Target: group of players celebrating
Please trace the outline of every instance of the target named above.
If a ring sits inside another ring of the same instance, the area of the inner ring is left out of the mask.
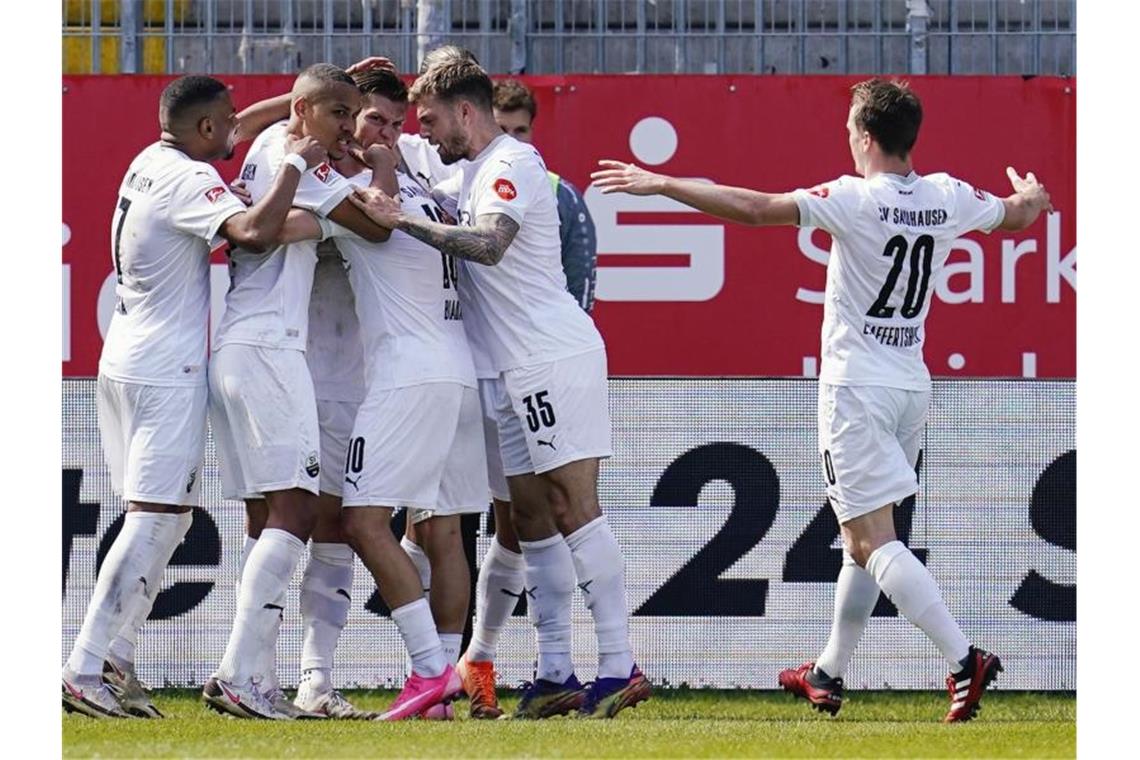
[[[101,439],[115,489],[129,502],[125,523],[106,559],[63,676],[63,707],[94,717],[160,716],[134,672],[134,644],[198,497],[207,416],[218,447],[224,497],[245,501],[247,519],[233,627],[221,663],[202,691],[208,706],[239,718],[450,719],[453,699],[466,693],[473,718],[500,718],[493,663],[498,635],[524,592],[538,641],[535,679],[525,687],[514,717],[611,717],[651,695],[630,647],[622,555],[596,497],[599,460],[611,454],[605,345],[588,314],[593,280],[562,266],[564,241],[582,233],[559,207],[582,203],[572,188],[548,173],[538,153],[494,106],[527,101],[497,88],[469,51],[446,45],[428,54],[410,91],[385,59],[370,59],[345,71],[326,63],[304,69],[290,93],[235,112],[225,85],[210,77],[182,77],[165,88],[160,105],[161,139],[135,157],[122,183],[110,233],[119,300],[100,360],[97,397]],[[997,657],[968,644],[928,571],[894,535],[893,505],[917,491],[916,463],[930,392],[920,341],[889,341],[890,328],[922,328],[936,277],[956,236],[971,230],[1022,229],[1049,205],[1042,185],[1009,172],[1016,192],[1001,200],[945,174],[917,176],[909,158],[922,119],[918,98],[904,85],[874,79],[854,87],[847,131],[857,174],[806,190],[774,195],[668,177],[605,159],[592,179],[602,192],[659,193],[732,222],[818,226],[831,233],[820,380],[819,447],[828,496],[840,519],[845,549],[830,640],[817,661],[780,673],[780,685],[834,715],[842,705],[844,671],[881,591],[938,646],[950,665],[948,721],[969,720],[1001,665]],[[332,686],[334,652],[349,611],[355,553],[372,575],[406,645],[411,673],[395,702],[379,715],[358,710]],[[276,683],[276,643],[288,586],[307,544],[311,553],[301,581],[302,678],[292,701]],[[471,583],[459,529],[462,514],[485,512],[491,500],[497,533],[478,571],[474,635],[460,653]],[[571,601],[579,588],[594,623],[599,657],[595,681],[580,683],[571,658]],[[228,242],[231,284],[207,362],[208,256],[218,239]],[[228,187],[211,164],[256,135],[237,182]],[[407,509],[406,534],[398,542],[389,523],[395,509]],[[416,107],[420,136],[402,133],[409,103]],[[892,208],[939,214],[881,214]]]

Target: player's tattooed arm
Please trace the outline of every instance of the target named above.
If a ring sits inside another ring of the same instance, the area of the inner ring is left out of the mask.
[[[716,184],[653,173],[629,163],[612,160],[599,160],[599,170],[591,174],[592,184],[604,194],[622,192],[634,195],[661,195],[683,203],[703,212],[730,221],[750,225],[795,225],[799,223],[798,207],[791,193],[766,193],[744,188]]]
[[[519,224],[506,214],[487,214],[477,218],[476,226],[471,227],[440,224],[417,217],[403,216],[398,224],[399,229],[448,255],[489,266],[498,264],[518,231]]]
[[[376,223],[390,229],[398,229],[451,256],[490,266],[498,264],[518,231],[519,224],[507,214],[488,214],[477,217],[475,226],[454,226],[430,221],[421,217],[403,213],[400,201],[372,188],[358,188],[349,199]]]

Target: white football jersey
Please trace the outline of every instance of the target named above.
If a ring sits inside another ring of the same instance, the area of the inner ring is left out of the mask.
[[[427,189],[432,189],[441,182],[458,174],[462,161],[446,166],[439,157],[437,148],[431,145],[429,141],[415,134],[403,133],[398,136],[397,147],[408,168],[412,178]]]
[[[326,240],[317,245],[318,262],[316,266],[310,300],[306,358],[313,381],[316,400],[321,401],[363,402],[365,393],[364,355],[359,323],[355,309],[355,302],[343,259],[333,240]]]
[[[194,386],[206,383],[207,319],[209,308],[209,253],[216,234],[226,219],[246,209],[210,164],[193,160],[179,150],[156,142],[143,150],[131,163],[121,185],[111,225],[112,260],[117,277],[117,302],[100,356],[99,373],[119,381],[164,386]]]
[[[456,289],[457,263],[437,250],[397,229],[387,242],[369,243],[341,226],[333,224],[334,240],[348,263],[348,277],[353,289],[364,347],[368,389],[388,389],[446,380],[476,388],[474,367],[463,325],[464,314]],[[427,191],[409,175],[397,172],[404,212],[437,221],[440,213]],[[371,180],[370,170],[350,177],[349,182],[365,187]]]
[[[316,262],[316,241],[304,241],[277,247],[266,253],[255,253],[234,248],[229,252],[231,285],[225,299],[225,311],[215,336],[213,348],[232,343],[301,350],[306,349],[309,302]],[[244,162],[241,175],[255,204],[268,193],[285,156],[286,123],[282,122],[268,128],[255,139]],[[351,191],[351,185],[326,162],[302,174],[292,205],[326,217]]]
[[[973,230],[989,233],[1005,219],[1003,201],[945,173],[921,176],[913,172],[906,176],[881,174],[870,179],[848,176],[818,186],[794,191],[802,227],[818,227],[832,234],[833,243],[827,269],[822,340],[820,381],[836,385],[876,385],[912,390],[928,390],[931,378],[923,360],[924,325],[938,276],[957,237]]]
[[[492,377],[505,370],[548,362],[605,346],[593,322],[567,291],[561,256],[560,225],[556,202],[544,163],[534,147],[505,134],[497,137],[473,160],[464,164],[458,203],[458,224],[473,226],[480,215],[505,214],[519,223],[519,230],[498,265],[490,266],[462,260],[459,287],[467,333],[480,377]]]

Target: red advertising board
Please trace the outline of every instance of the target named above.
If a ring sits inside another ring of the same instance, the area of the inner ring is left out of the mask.
[[[599,260],[597,322],[607,342],[611,375],[653,376],[796,376],[815,373],[829,237],[821,231],[730,226],[664,199],[605,196],[588,189],[588,175],[600,158],[627,160],[677,176],[701,178],[773,192],[806,187],[853,171],[844,128],[852,77],[702,76],[582,76],[525,78],[537,96],[536,142],[548,165],[582,190],[598,230]],[[910,81],[924,103],[924,125],[913,157],[919,173],[948,172],[1001,196],[1009,192],[1005,166],[1033,171],[1052,193],[1055,212],[1023,232],[968,235],[959,241],[938,284],[928,325],[926,360],[935,376],[1075,377],[1076,221],[1076,85],[1074,79],[1004,77],[915,77]],[[63,79],[64,376],[94,376],[113,299],[109,237],[117,187],[131,158],[158,135],[156,102],[167,77],[132,76],[78,77]],[[292,81],[286,76],[226,76],[238,108],[288,89]],[[236,158],[219,166],[224,178],[235,178],[241,163]],[[220,308],[224,274],[220,266],[214,308]]]

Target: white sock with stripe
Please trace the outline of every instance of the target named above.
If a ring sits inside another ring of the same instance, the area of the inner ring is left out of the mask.
[[[571,606],[575,582],[574,560],[564,538],[559,533],[537,541],[520,541],[520,548],[526,564],[526,584],[533,589],[533,597],[528,599],[528,607],[532,612],[537,635],[538,659],[536,677],[561,684],[573,673],[572,652]]]
[[[305,545],[301,540],[284,530],[266,528],[250,552],[242,577],[234,624],[217,676],[228,682],[242,684],[252,677],[272,677],[265,670],[266,657],[275,657],[282,602]]]
[[[896,540],[877,548],[867,560],[866,568],[904,617],[924,631],[941,652],[949,664],[952,672],[959,672],[962,667],[961,662],[969,652],[968,641],[946,607],[936,583],[928,570],[903,543]]]
[[[78,676],[101,678],[103,663],[108,654],[112,640],[145,602],[143,595],[158,593],[149,589],[148,577],[159,557],[164,556],[173,535],[182,523],[178,514],[133,511],[126,514],[123,526],[104,560],[80,631],[67,662],[67,667]]]
[[[153,609],[154,602],[161,589],[164,572],[174,552],[183,540],[193,521],[192,511],[170,515],[175,519],[163,522],[162,531],[159,542],[163,544],[161,550],[156,551],[154,561],[146,576],[146,591],[140,598],[131,616],[110,644],[108,656],[119,668],[134,669],[137,641],[141,629]]]
[[[848,552],[844,549],[842,566],[836,583],[833,620],[828,642],[816,662],[816,667],[832,678],[842,678],[853,653],[863,633],[880,595],[880,589],[872,575],[857,564]]]

